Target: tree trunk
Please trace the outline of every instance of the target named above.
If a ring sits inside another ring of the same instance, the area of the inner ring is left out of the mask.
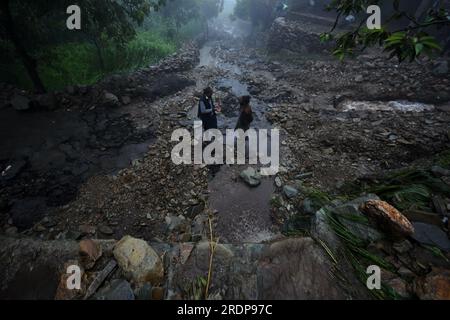
[[[20,41],[15,29],[13,19],[10,11],[9,0],[0,0],[0,8],[4,17],[4,23],[3,25],[8,36],[13,44],[25,67],[27,71],[29,76],[33,83],[36,91],[39,93],[45,93],[46,91],[42,81],[37,71],[37,64],[35,60],[27,53],[25,48]]]
[[[98,42],[96,38],[94,36],[93,42],[96,48],[97,54],[99,61],[100,67],[102,72],[105,72],[105,65],[103,56],[102,52],[101,47]]]

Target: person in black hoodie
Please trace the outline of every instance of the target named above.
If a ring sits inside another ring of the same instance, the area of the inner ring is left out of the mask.
[[[250,105],[251,97],[249,96],[243,96],[239,99],[240,109],[240,114],[235,130],[240,129],[246,131],[250,128],[250,124],[254,121],[252,109]]]
[[[221,108],[220,104],[216,109],[216,107],[212,97],[213,95],[213,91],[210,87],[204,88],[203,94],[200,100],[199,105],[198,111],[199,117],[202,121],[203,125],[203,130],[206,131],[210,129],[216,129],[218,128],[216,112],[220,112]]]

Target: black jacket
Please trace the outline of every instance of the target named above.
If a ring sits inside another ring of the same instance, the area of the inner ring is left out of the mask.
[[[215,106],[213,100],[208,98],[207,96],[203,95],[199,103],[198,110],[199,118],[202,120],[203,124],[203,128],[205,131],[211,129],[216,129],[218,128],[216,112],[215,111]],[[202,108],[202,107],[202,102],[204,106],[204,108]]]

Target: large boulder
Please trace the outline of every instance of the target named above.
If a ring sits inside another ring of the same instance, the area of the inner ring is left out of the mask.
[[[138,284],[149,282],[153,285],[158,285],[162,280],[164,276],[164,271],[163,264],[160,258],[150,245],[149,245],[143,240],[137,239],[130,236],[124,236],[116,245],[113,252],[116,259],[119,265],[126,274],[128,278]]]
[[[326,299],[345,299],[347,296],[338,283],[330,274],[330,270],[332,265],[324,250],[319,246],[310,238],[300,238],[296,239],[289,239],[272,244],[264,253],[259,263],[258,272],[258,299],[268,300],[277,299],[313,300]]]

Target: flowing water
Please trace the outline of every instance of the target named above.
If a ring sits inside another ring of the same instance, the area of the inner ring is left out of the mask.
[[[217,224],[215,232],[221,242],[234,243],[257,243],[271,240],[277,237],[277,231],[272,222],[270,200],[274,191],[274,183],[272,177],[263,178],[260,185],[255,188],[250,188],[239,177],[240,172],[246,169],[249,165],[222,165],[220,169],[209,182],[209,207],[217,212]],[[200,50],[200,63],[198,68],[209,68],[213,71],[218,70],[225,75],[215,80],[212,86],[217,90],[230,92],[235,98],[245,95],[249,95],[247,84],[241,81],[242,71],[239,66],[224,61],[212,55],[213,43],[208,43]],[[251,127],[257,129],[270,129],[271,127],[265,116],[267,105],[252,96],[252,107],[255,119]],[[238,115],[232,115],[221,113],[218,117],[218,126],[223,132],[227,129],[234,129],[238,119]],[[220,50],[234,50],[232,49],[223,49],[219,46]],[[230,141],[225,143],[230,145]],[[270,153],[270,144],[268,148]]]

